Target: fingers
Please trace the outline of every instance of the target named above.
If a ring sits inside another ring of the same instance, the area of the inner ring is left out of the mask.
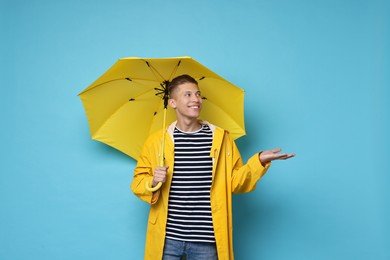
[[[283,157],[285,157],[290,158],[295,156],[295,154],[277,154]],[[272,153],[273,153],[275,154],[280,152],[283,150],[280,148],[276,148],[272,150],[271,149]]]
[[[291,158],[295,156],[295,154],[279,153],[283,150],[280,148],[276,148],[271,150],[271,160],[285,160]]]
[[[166,176],[168,167],[156,167],[155,171],[154,172],[154,176],[160,178],[162,178]]]
[[[157,166],[155,169],[155,171],[168,171],[166,170],[170,167],[168,166]]]
[[[294,155],[296,154],[288,154],[286,159],[288,159],[296,156]]]
[[[278,153],[282,151],[282,149],[280,148],[276,148],[271,151],[274,153]]]
[[[278,159],[281,160],[285,160],[291,158],[295,156],[295,154],[279,154],[279,155]]]
[[[288,155],[286,154],[274,154],[274,160],[284,160],[288,158]]]
[[[166,178],[168,167],[169,166],[163,166],[161,167],[156,167],[154,172],[153,181],[153,185],[155,185],[159,182],[163,182],[163,184],[166,180]]]

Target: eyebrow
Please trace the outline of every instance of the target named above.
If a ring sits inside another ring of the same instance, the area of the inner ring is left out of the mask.
[[[194,92],[188,90],[184,92],[185,94],[190,93],[202,93],[200,92],[202,91],[198,90]]]

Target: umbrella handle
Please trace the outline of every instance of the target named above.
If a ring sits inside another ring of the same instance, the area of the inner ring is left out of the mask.
[[[151,187],[149,184],[149,182],[148,180],[145,184],[146,191],[147,190],[151,192],[154,192],[161,188],[161,187],[163,183],[161,182],[159,182],[155,187]]]

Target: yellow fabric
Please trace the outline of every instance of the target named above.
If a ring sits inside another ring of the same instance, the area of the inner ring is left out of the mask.
[[[88,119],[92,138],[114,147],[137,160],[145,141],[150,134],[163,127],[163,112],[164,108],[162,96],[157,95],[156,88],[162,88],[163,82],[171,80],[175,77],[184,74],[188,74],[197,80],[202,94],[206,99],[203,100],[202,111],[199,118],[210,121],[229,131],[231,136],[235,139],[245,135],[244,116],[244,91],[221,77],[190,57],[164,58],[142,58],[130,57],[120,59],[105,73],[79,95],[83,103]],[[167,114],[167,126],[176,119],[174,110],[168,107]]]
[[[257,154],[251,157],[244,166],[239,152],[233,140],[227,132],[206,122],[201,122],[208,124],[213,131],[213,141],[210,155],[213,159],[213,178],[211,190],[211,203],[213,224],[218,254],[218,259],[234,259],[233,252],[232,227],[232,193],[242,193],[249,192],[255,189],[257,181],[265,174],[270,164],[263,167],[260,162]],[[158,165],[159,161],[162,131],[159,131],[150,136],[146,142],[134,172],[134,177],[131,187],[132,191],[141,199],[146,202],[151,204],[148,222],[145,251],[145,255],[144,259],[151,260],[162,259],[163,252],[167,218],[169,191],[173,173],[174,153],[173,132],[175,122],[169,126],[165,136],[165,165],[169,166],[167,178],[161,189],[153,194],[145,189],[145,181],[152,181],[154,168]]]

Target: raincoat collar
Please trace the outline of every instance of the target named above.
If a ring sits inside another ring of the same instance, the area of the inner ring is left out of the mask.
[[[177,124],[177,121],[175,121],[168,126],[167,131],[169,135],[171,138],[171,140],[174,140],[173,137],[174,130]],[[213,133],[214,136],[215,131],[218,127],[212,124],[207,121],[203,120],[199,120],[199,123],[203,125],[205,124],[209,126],[209,127]]]

